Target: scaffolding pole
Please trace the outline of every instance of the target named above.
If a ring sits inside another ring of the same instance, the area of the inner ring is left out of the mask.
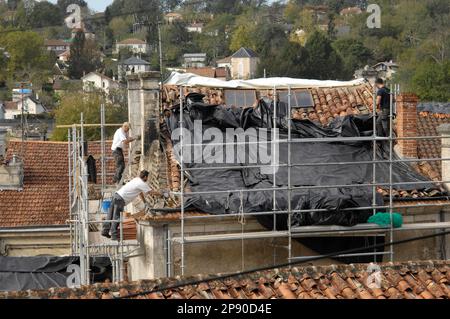
[[[180,145],[181,143],[180,152],[180,191],[181,213],[181,271],[181,275],[185,275],[185,212],[184,205],[185,207],[184,198],[184,151],[183,124],[184,106],[183,108],[184,97],[183,86],[180,86],[179,96],[180,98],[180,121],[179,125],[181,134],[180,135]]]

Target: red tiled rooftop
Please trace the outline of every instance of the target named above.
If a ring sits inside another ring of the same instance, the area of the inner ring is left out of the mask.
[[[60,288],[43,291],[31,291],[15,293],[0,293],[0,298],[19,298],[64,299],[68,298],[83,299],[111,299],[115,297],[125,297],[130,294],[152,291],[160,288],[173,286],[196,281],[200,284],[181,286],[180,288],[166,289],[161,292],[148,293],[134,298],[139,299],[314,299],[450,299],[450,261],[427,261],[423,262],[389,263],[380,265],[381,275],[380,286],[371,286],[368,281],[368,264],[317,266],[301,266],[257,272],[236,277],[207,281],[211,276],[200,275],[191,277],[179,278],[167,278],[129,283],[111,284],[96,284],[78,289]]]
[[[440,125],[450,123],[450,114],[445,114],[425,112],[420,112],[418,115],[417,127],[419,136],[439,136],[437,129]],[[419,158],[441,158],[441,139],[437,138],[431,139],[422,139],[418,140],[418,150],[417,148]],[[441,171],[442,161],[432,161],[425,165],[431,166],[434,176],[427,175],[434,179],[441,180]]]
[[[69,216],[68,183],[68,161],[67,159],[68,147],[67,143],[52,142],[28,141],[23,144],[24,172],[24,186],[23,191],[6,191],[0,192],[0,227],[16,227],[37,226],[64,225]],[[20,142],[12,141],[8,143],[7,158],[11,158],[12,154],[14,153],[20,156],[22,147]]]

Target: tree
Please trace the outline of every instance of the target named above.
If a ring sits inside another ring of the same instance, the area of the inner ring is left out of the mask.
[[[417,67],[414,75],[411,81],[411,88],[423,101],[429,101],[450,102],[450,59],[447,62],[441,65],[430,61],[421,62]]]
[[[332,44],[334,48],[338,53],[342,60],[344,64],[343,77],[347,79],[351,78],[356,70],[367,65],[372,62],[373,56],[372,51],[366,47],[364,45],[361,41],[353,39],[347,38],[349,39],[341,39],[337,40]]]
[[[265,72],[269,76],[278,76],[297,77],[301,78],[307,76],[307,67],[305,62],[308,61],[308,51],[298,43],[286,41],[275,53],[275,55],[269,55],[262,58],[260,63],[258,66],[258,76],[262,77]]]
[[[55,112],[56,125],[69,125],[80,122],[80,114],[83,113],[85,123],[100,123],[100,111],[102,100],[100,95],[96,94],[75,93],[68,95],[64,95],[61,99],[60,105]],[[127,120],[127,111],[126,107],[120,106],[114,106],[110,104],[106,104],[105,109],[105,118],[107,123],[121,123]],[[86,140],[99,140],[101,137],[99,128],[85,128],[85,136]],[[55,129],[52,136],[52,140],[59,141],[67,141],[67,129]],[[107,136],[112,136],[114,129],[106,129]]]
[[[33,7],[28,17],[28,21],[30,26],[34,28],[39,28],[47,26],[61,25],[63,22],[63,15],[57,5],[47,2],[37,2]]]
[[[310,77],[323,80],[328,79],[337,79],[342,78],[343,63],[337,52],[333,48],[329,39],[319,31],[315,31],[309,38],[305,46],[309,56],[307,63],[309,70],[308,74]]]
[[[53,66],[53,64],[47,52],[44,48],[44,40],[37,33],[30,31],[17,31],[0,34],[0,47],[5,48],[9,55],[7,62],[6,72],[2,72],[9,81],[23,80],[22,77],[25,76],[28,80],[33,81],[37,84],[46,81]]]
[[[100,62],[100,54],[97,49],[95,42],[86,39],[83,31],[78,31],[75,36],[72,43],[70,50],[70,55],[68,73],[71,78],[78,79],[82,77],[84,73],[88,73],[93,71],[99,66]]]

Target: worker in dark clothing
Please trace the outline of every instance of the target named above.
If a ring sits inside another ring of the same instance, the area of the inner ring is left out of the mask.
[[[378,89],[377,94],[377,98],[376,102],[377,108],[381,111],[377,123],[377,129],[378,133],[377,135],[386,137],[390,136],[390,118],[391,109],[390,111],[391,104],[390,102],[391,98],[391,94],[389,89],[385,85],[384,81],[380,78],[378,78],[375,83]]]

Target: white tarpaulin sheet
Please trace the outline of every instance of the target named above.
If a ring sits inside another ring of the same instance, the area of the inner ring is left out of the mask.
[[[335,81],[327,80],[327,81],[303,79],[297,79],[284,77],[264,78],[249,80],[237,80],[227,81],[206,77],[198,76],[191,73],[183,73],[173,72],[166,81],[165,84],[168,85],[192,87],[230,88],[231,89],[257,89],[286,88],[290,87],[294,89],[319,87],[323,88],[330,87],[341,87],[356,86],[364,83],[365,79],[358,79],[351,81]]]

